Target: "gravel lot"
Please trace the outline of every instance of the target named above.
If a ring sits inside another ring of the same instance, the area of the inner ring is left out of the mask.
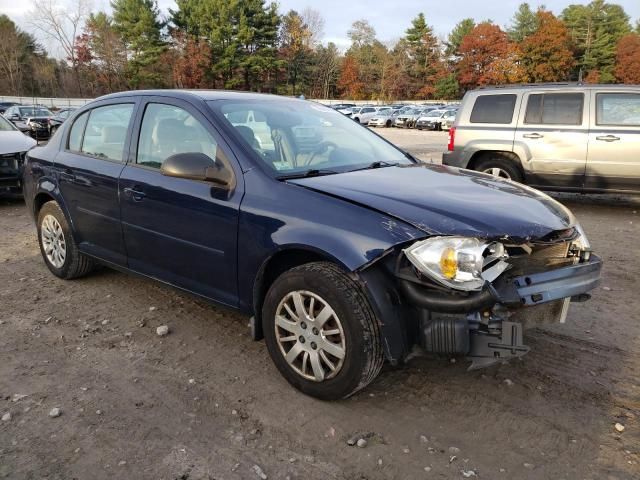
[[[488,479],[640,479],[640,304],[635,284],[640,267],[640,197],[557,195],[577,216],[589,234],[593,247],[606,260],[603,282],[589,303],[573,305],[566,324],[526,332],[526,342],[533,350],[520,361],[468,373],[463,360],[418,356],[399,368],[385,367],[379,379],[363,392],[346,401],[325,403],[304,396],[291,389],[272,364],[263,343],[249,339],[247,319],[153,282],[104,269],[84,279],[67,282],[54,278],[41,262],[33,224],[21,201],[0,201],[0,477],[15,479],[357,479],[483,478]],[[384,135],[426,160],[446,144],[446,132],[379,130]],[[353,436],[368,438],[364,447],[346,445]],[[155,329],[163,324],[171,327],[168,336],[158,337]],[[60,408],[60,416],[50,417],[53,408]]]

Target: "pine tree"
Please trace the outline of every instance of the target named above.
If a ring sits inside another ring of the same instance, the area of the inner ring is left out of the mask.
[[[476,27],[475,21],[471,18],[466,18],[457,23],[448,36],[446,44],[445,54],[448,59],[455,62],[461,44],[464,37],[470,33]]]
[[[409,66],[408,73],[412,80],[414,92],[412,96],[419,98],[429,98],[433,96],[435,83],[443,74],[443,68],[439,42],[432,29],[426,22],[424,14],[420,13],[417,17],[412,20],[412,25],[406,32],[405,38],[411,63]]]
[[[585,77],[590,71],[599,72],[599,81],[605,83],[614,81],[615,54],[616,44],[623,36],[631,31],[631,27],[628,16],[620,5],[606,3],[602,0],[595,0],[587,5],[571,5],[563,10],[561,17],[569,30],[570,36],[576,48],[576,65],[574,74],[577,78],[581,72]],[[590,77],[594,78],[595,73]]]
[[[165,47],[161,37],[161,31],[164,26],[159,17],[159,10],[156,2],[152,0],[114,0],[110,3],[113,10],[113,25],[123,41],[128,60],[127,75],[130,87],[138,88],[162,86],[162,77],[156,72],[154,67]]]
[[[520,4],[517,11],[513,17],[511,26],[507,31],[510,40],[519,43],[535,32],[538,26],[538,19],[536,12],[532,11],[530,6],[527,2]],[[544,5],[538,8],[544,11]]]

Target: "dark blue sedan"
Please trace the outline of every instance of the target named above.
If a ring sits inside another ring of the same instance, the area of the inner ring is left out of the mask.
[[[564,322],[571,301],[585,301],[598,282],[601,264],[571,212],[550,197],[520,184],[471,171],[424,164],[334,110],[312,102],[264,95],[208,91],[136,91],[105,96],[75,111],[46,145],[29,151],[24,168],[24,198],[35,219],[44,263],[54,275],[67,280],[88,274],[97,263],[146,276],[251,315],[253,338],[264,338],[276,367],[293,386],[310,395],[329,400],[349,396],[374,380],[386,358],[392,365],[402,361],[416,344],[430,352],[468,357],[476,368],[525,354],[530,348],[523,344],[522,329],[550,322]]]

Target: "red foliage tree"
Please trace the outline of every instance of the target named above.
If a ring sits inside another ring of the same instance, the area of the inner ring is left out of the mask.
[[[536,13],[537,21],[537,29],[525,38],[519,45],[521,52],[522,65],[528,82],[551,82],[567,80],[574,65],[573,53],[570,47],[571,41],[567,28],[564,23],[548,11],[538,9]]]
[[[617,45],[616,54],[616,61],[615,74],[618,81],[627,84],[640,84],[640,35],[636,33],[632,33],[621,38]]]
[[[197,38],[178,31],[174,32],[174,38],[176,49],[176,56],[173,66],[173,76],[175,85],[181,88],[202,88],[207,87],[207,72],[211,65],[211,49],[206,41]]]
[[[365,85],[360,78],[360,70],[357,60],[351,55],[347,55],[344,59],[340,76],[337,83],[338,90],[342,93],[342,98],[353,99],[360,99],[363,93]]]
[[[483,22],[475,27],[471,32],[464,37],[459,48],[460,61],[457,66],[460,86],[467,89],[491,83],[513,83],[521,80],[522,74],[519,64],[518,50],[509,41],[506,33],[498,26],[488,22]]]

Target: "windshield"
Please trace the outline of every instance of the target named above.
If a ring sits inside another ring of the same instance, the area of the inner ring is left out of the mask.
[[[12,131],[16,130],[16,129],[11,122],[10,122],[0,115],[0,131]]]
[[[252,101],[209,101],[208,104],[234,127],[238,137],[252,148],[258,158],[278,176],[304,173],[310,171],[326,171],[326,173],[339,173],[365,167],[377,162],[388,164],[409,164],[413,163],[405,154],[362,126],[332,109],[315,103],[282,99],[284,100]]]
[[[44,108],[28,107],[19,107],[20,116],[25,117],[45,117],[52,116],[52,113],[48,110]]]

